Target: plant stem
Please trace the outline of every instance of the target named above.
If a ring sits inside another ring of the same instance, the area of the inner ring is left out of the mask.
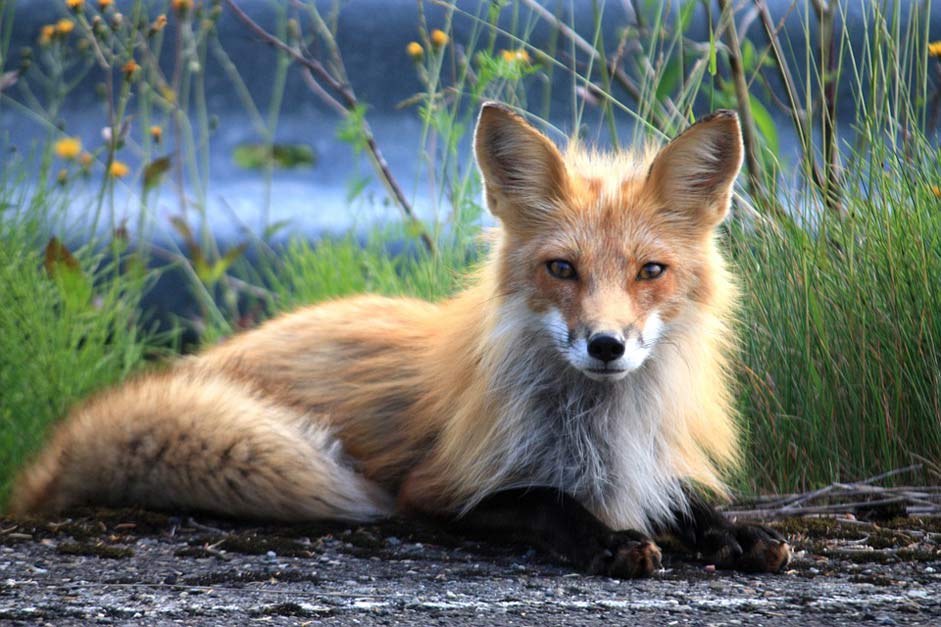
[[[749,187],[752,196],[774,212],[778,211],[778,203],[770,202],[761,179],[762,168],[758,159],[758,149],[755,126],[751,108],[750,96],[742,62],[740,44],[735,23],[735,16],[730,0],[719,0],[718,4],[722,13],[728,21],[726,34],[728,41],[729,66],[733,79],[734,87],[741,123]]]
[[[336,78],[316,59],[306,57],[283,41],[269,33],[248,16],[233,0],[224,0],[239,20],[243,23],[266,43],[286,53],[296,62],[311,72],[312,77],[324,83],[337,94],[347,116],[361,105],[349,84]],[[436,247],[426,228],[415,215],[412,207],[391,171],[388,164],[377,143],[368,122],[364,119],[361,124],[367,153],[387,188],[402,211],[407,221],[422,228],[418,236],[429,252],[435,253]]]

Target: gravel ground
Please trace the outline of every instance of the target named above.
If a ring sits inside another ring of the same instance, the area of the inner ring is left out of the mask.
[[[397,521],[373,526],[250,526],[205,518],[174,517],[139,511],[80,512],[54,522],[31,523],[0,519],[0,624],[49,625],[125,624],[424,625],[471,623],[478,625],[867,625],[941,625],[941,518],[899,519],[879,524],[829,519],[791,519],[774,523],[790,537],[797,553],[789,570],[783,574],[759,576],[713,570],[700,562],[666,558],[663,571],[647,580],[623,581],[577,575],[522,547],[494,547]]]

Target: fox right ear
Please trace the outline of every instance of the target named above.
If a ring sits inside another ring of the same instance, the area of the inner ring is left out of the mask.
[[[710,229],[720,223],[728,212],[734,183],[743,162],[743,144],[737,113],[729,110],[719,110],[695,123],[660,150],[649,169],[648,183],[670,211],[678,213]]]
[[[483,177],[487,204],[491,212],[509,228],[528,231],[551,222],[558,208],[560,199],[564,197],[567,178],[563,157],[553,143],[505,105],[493,102],[483,103],[476,129],[474,140],[477,162]]]

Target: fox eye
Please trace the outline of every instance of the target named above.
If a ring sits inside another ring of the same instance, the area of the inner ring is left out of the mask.
[[[665,265],[653,262],[644,265],[639,272],[637,278],[640,280],[651,280],[660,277],[666,269]]]
[[[576,278],[576,272],[574,267],[570,262],[563,260],[557,259],[547,262],[546,266],[549,274],[556,278],[566,280],[572,280]]]

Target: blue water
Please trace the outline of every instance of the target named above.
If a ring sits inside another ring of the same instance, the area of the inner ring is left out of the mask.
[[[352,180],[373,173],[368,163],[335,137],[338,118],[303,83],[295,69],[290,72],[276,140],[312,146],[318,158],[315,166],[276,173],[269,188],[260,172],[241,170],[230,157],[237,144],[259,141],[230,82],[211,57],[205,69],[210,112],[218,118],[218,127],[212,137],[206,213],[213,230],[223,239],[240,238],[242,228],[261,233],[266,223],[288,221],[290,233],[340,232],[400,218],[399,209],[384,200],[385,192],[375,180],[352,206],[346,197]],[[413,66],[403,51],[407,42],[417,38],[418,15],[415,0],[353,0],[344,6],[339,19],[339,43],[349,75],[359,98],[369,105],[369,122],[393,172],[422,218],[435,218],[437,202],[430,196],[417,159],[422,128],[415,108],[400,109],[396,105],[422,90]],[[218,24],[222,41],[263,113],[272,82],[274,54],[226,10]],[[70,97],[58,123],[67,134],[80,136],[86,146],[100,146],[104,114],[94,88],[103,78],[94,71]],[[11,52],[34,43],[40,26],[66,14],[60,0],[21,0],[16,9]],[[0,98],[0,125],[9,144],[24,152],[48,137],[49,128]],[[181,211],[173,186],[165,183],[151,206],[151,227],[156,237],[173,237],[168,219]],[[571,77],[555,72],[550,120],[564,132],[571,131]],[[136,218],[139,210],[139,180],[120,185],[116,197],[116,218]],[[797,160],[798,148],[785,115],[769,105],[781,134],[781,162],[786,165]],[[625,19],[624,3],[611,1],[605,6],[604,39],[612,46]],[[785,39],[794,50],[804,49],[802,6],[791,11],[784,28]],[[275,4],[258,0],[239,2],[262,26],[272,27]],[[587,38],[592,30],[592,2],[573,2],[576,29]],[[97,189],[97,181],[76,187],[72,213],[81,217]],[[861,32],[866,2],[846,2],[847,21]],[[842,135],[851,136],[847,114],[853,98],[847,84],[840,91]],[[455,16],[454,41],[466,40],[473,28],[469,19]],[[444,10],[428,2],[424,8],[430,27],[442,24]],[[620,138],[629,138],[633,121],[621,114],[617,122]],[[603,126],[590,108],[586,120],[590,133],[603,134]],[[551,30],[541,23],[530,38],[536,45],[548,39]],[[776,20],[793,5],[788,0],[770,2]],[[691,39],[706,39],[703,19],[694,19]],[[941,36],[941,11],[933,9],[931,31]],[[748,33],[760,45],[764,36],[759,22],[753,23]],[[460,8],[477,14],[478,2],[459,2]],[[132,150],[125,148],[120,157],[137,166]],[[460,153],[471,158],[467,139]],[[514,48],[510,41],[500,41],[498,47]],[[537,84],[530,102],[539,102]],[[8,96],[22,101],[15,87]],[[126,8],[131,3],[118,1],[116,6]],[[172,39],[173,18],[166,37]],[[135,125],[131,133],[143,132]]]

